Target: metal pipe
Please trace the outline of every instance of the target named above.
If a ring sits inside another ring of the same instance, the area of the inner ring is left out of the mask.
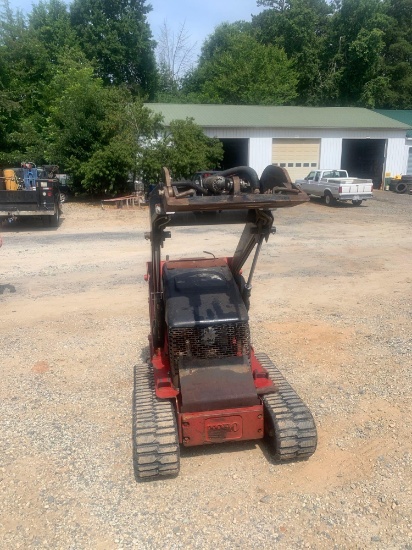
[[[251,284],[254,272],[263,241],[265,235],[261,234],[257,246],[252,263],[252,265],[249,273],[248,280],[246,285],[250,290],[251,288]]]

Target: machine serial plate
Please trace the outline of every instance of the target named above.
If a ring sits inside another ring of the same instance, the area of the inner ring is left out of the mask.
[[[243,431],[242,417],[238,415],[229,416],[215,417],[205,419],[205,428],[207,441],[212,442],[224,441],[225,440],[241,439]]]

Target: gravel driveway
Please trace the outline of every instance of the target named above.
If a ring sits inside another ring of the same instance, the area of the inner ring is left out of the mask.
[[[359,207],[344,204],[328,208],[319,201],[274,213],[277,233],[263,249],[252,292],[251,327],[255,349],[268,354],[311,408],[318,427],[320,446],[309,461],[280,465],[271,459],[264,444],[252,442],[183,449],[179,478],[138,484],[133,477],[131,438],[133,366],[147,357],[148,312],[146,284],[143,278],[150,251],[142,233],[149,228],[146,209],[101,209],[99,204],[65,203],[61,227],[46,230],[38,222],[2,227],[3,246],[0,251],[0,419],[0,548],[8,549],[230,549],[276,548],[281,549],[412,549],[412,409],[411,405],[412,323],[412,196],[376,191],[376,198]],[[229,256],[234,250],[237,233],[232,225],[224,231],[176,229],[164,249],[171,257],[197,255],[206,250]]]

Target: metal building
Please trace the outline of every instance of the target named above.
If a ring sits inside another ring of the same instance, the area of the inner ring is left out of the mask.
[[[406,133],[412,126],[376,112],[362,108],[338,107],[307,107],[194,104],[166,104],[154,103],[145,105],[155,112],[162,114],[166,125],[172,120],[191,118],[202,127],[207,136],[220,138],[224,147],[223,169],[239,165],[249,165],[259,173],[270,163],[287,168],[292,180],[304,177],[311,169],[336,168],[346,169],[350,175],[373,179],[375,187],[380,187],[385,177],[407,173],[408,153],[406,146]],[[201,167],[205,169],[214,167]]]

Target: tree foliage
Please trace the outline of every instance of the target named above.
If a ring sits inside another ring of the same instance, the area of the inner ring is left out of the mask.
[[[315,104],[318,96],[319,79],[324,61],[324,54],[328,39],[329,22],[332,9],[325,0],[291,0],[287,2],[266,2],[265,6],[274,4],[273,9],[266,10],[253,19],[253,27],[260,42],[267,45],[272,44],[283,49],[288,58],[293,61],[298,70],[296,91],[297,103]]]
[[[280,45],[299,68],[296,104],[304,105],[350,105],[374,108],[411,108],[412,65],[411,60],[412,37],[410,31],[412,20],[412,0],[337,0],[333,1],[319,0],[258,0],[258,4],[269,8],[253,18],[252,24],[260,42]]]
[[[206,137],[192,120],[175,121],[167,127],[143,103],[155,97],[163,101],[250,104],[360,106],[371,108],[412,109],[412,0],[256,0],[264,9],[249,22],[226,23],[217,27],[203,45],[198,63],[192,67],[192,47],[183,23],[176,33],[165,24],[159,42],[157,65],[155,57],[155,45],[147,19],[151,6],[146,0],[73,0],[69,5],[63,0],[40,0],[27,16],[10,8],[9,0],[0,0],[0,166],[30,160],[38,163],[58,163],[62,170],[71,172],[78,190],[94,193],[106,190],[113,193],[124,189],[130,175],[154,182],[160,177],[163,165],[169,165],[175,177],[188,177],[196,170],[218,166],[222,156],[222,144]]]
[[[250,27],[243,24],[223,24],[217,28],[212,36],[203,47],[198,67],[188,77],[183,87],[184,92],[197,96],[198,100],[207,103],[258,104],[269,104],[278,105],[290,103],[296,96],[297,75],[292,62],[287,57],[283,49],[273,45],[259,43],[251,32]]]
[[[188,179],[198,170],[218,168],[223,157],[223,145],[217,138],[210,138],[205,135],[200,127],[192,119],[188,118],[184,120],[174,120],[158,134],[157,139],[145,143],[139,154],[139,174],[146,182],[157,183],[162,177],[164,165],[170,169],[173,179]]]
[[[146,16],[150,9],[145,0],[74,0],[70,8],[71,24],[76,33],[80,45],[88,60],[94,64],[97,75],[103,79],[104,83],[114,85],[125,85],[134,93],[140,93],[153,97],[155,92],[157,77],[154,50],[155,44],[153,40]]]
[[[77,66],[68,67],[57,74],[52,83],[53,88],[61,90],[50,107],[47,156],[66,167],[72,175],[75,186],[90,193],[99,193],[104,191],[112,193],[125,190],[129,174],[139,172],[138,159],[144,148],[147,139],[156,137],[161,128],[159,116],[152,115],[150,111],[144,107],[142,100],[134,98],[126,88],[105,87],[102,79],[94,76],[92,67]]]
[[[194,123],[193,119],[188,118],[185,120],[175,120],[170,123],[163,136],[163,140],[165,155],[165,165],[170,167],[172,173],[175,178],[190,178],[194,172],[203,169],[209,169],[218,166],[223,157],[223,150],[222,143],[216,138],[210,138],[205,135],[200,127]]]

